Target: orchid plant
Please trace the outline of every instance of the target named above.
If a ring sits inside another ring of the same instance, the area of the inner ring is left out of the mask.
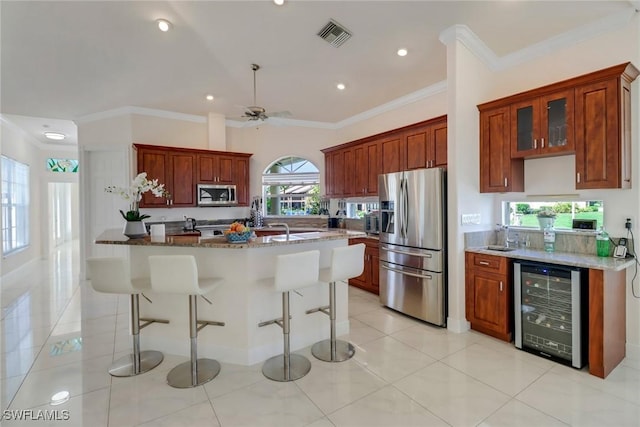
[[[140,221],[150,217],[150,215],[140,214],[139,209],[139,204],[144,193],[151,191],[155,197],[168,197],[169,194],[164,187],[164,184],[159,184],[157,179],[151,180],[147,179],[147,172],[142,172],[135,177],[132,182],[130,187],[108,186],[104,188],[106,192],[120,195],[125,200],[129,201],[129,209],[126,213],[120,210],[122,217],[127,221]]]

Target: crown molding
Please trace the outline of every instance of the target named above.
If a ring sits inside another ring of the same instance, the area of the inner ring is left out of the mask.
[[[627,24],[637,12],[637,6],[636,9],[630,7],[618,13],[610,15],[588,24],[547,39],[501,57],[498,57],[467,25],[454,25],[441,32],[439,38],[442,43],[447,45],[457,40],[463,44],[478,57],[493,71],[500,71],[530,61],[554,51],[573,45],[601,34],[621,27]],[[634,1],[630,4],[640,4],[640,1]]]
[[[77,124],[82,124],[105,119],[127,115],[135,114],[148,116],[200,123],[207,123],[207,117],[162,110],[153,109],[133,106],[125,106],[123,107],[87,115],[78,118],[73,121]]]

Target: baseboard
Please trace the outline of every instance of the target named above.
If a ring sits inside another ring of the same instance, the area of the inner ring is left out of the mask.
[[[460,333],[467,332],[470,328],[470,323],[465,319],[460,319],[449,317],[447,319],[447,329],[452,332],[456,333]]]
[[[7,273],[2,275],[0,278],[4,283],[9,282],[13,279],[19,278],[23,278],[25,274],[24,270],[30,270],[33,268],[33,264],[44,260],[42,259],[44,258],[38,257],[28,261],[11,271]]]

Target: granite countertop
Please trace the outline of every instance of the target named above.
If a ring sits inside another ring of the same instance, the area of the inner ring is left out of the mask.
[[[123,235],[121,229],[111,229],[104,232],[95,239],[95,243],[100,244],[130,245],[133,246],[165,246],[188,247],[227,248],[231,249],[254,248],[273,246],[296,244],[302,244],[315,241],[336,240],[346,239],[354,237],[364,237],[366,233],[358,231],[339,229],[341,230],[316,231],[301,233],[290,233],[289,240],[285,240],[286,236],[282,234],[278,235],[259,237],[251,239],[245,243],[229,243],[224,236],[203,237],[199,236],[173,235],[158,239],[148,236],[138,239],[130,239]]]
[[[600,257],[593,255],[577,253],[559,252],[546,252],[542,250],[538,250],[525,248],[518,248],[508,252],[488,249],[484,246],[482,247],[469,247],[465,249],[468,252],[484,254],[496,256],[555,264],[581,267],[600,270],[605,270],[620,271],[632,266],[636,261],[632,258],[621,259],[610,257]]]

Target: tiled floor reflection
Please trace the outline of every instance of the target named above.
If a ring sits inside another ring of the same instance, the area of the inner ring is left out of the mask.
[[[127,298],[94,293],[79,277],[77,247],[69,243],[51,257],[1,281],[0,401],[5,418],[0,421],[1,426],[49,425],[72,426],[280,426],[536,426],[638,426],[640,418],[640,361],[626,360],[605,381],[517,350],[511,346],[475,332],[456,334],[423,323],[381,307],[376,296],[351,287],[350,293],[351,332],[347,338],[356,346],[356,356],[348,362],[332,364],[314,360],[308,348],[300,350],[312,360],[312,372],[294,383],[276,383],[263,378],[259,365],[248,367],[223,363],[221,375],[207,385],[182,391],[167,386],[165,378],[169,369],[186,358],[169,354],[158,368],[135,378],[111,378],[106,371],[111,362],[129,351]],[[58,415],[68,414],[68,420],[16,421],[6,416],[23,410]],[[51,396],[64,389],[70,393],[68,401],[53,407],[50,402]]]

